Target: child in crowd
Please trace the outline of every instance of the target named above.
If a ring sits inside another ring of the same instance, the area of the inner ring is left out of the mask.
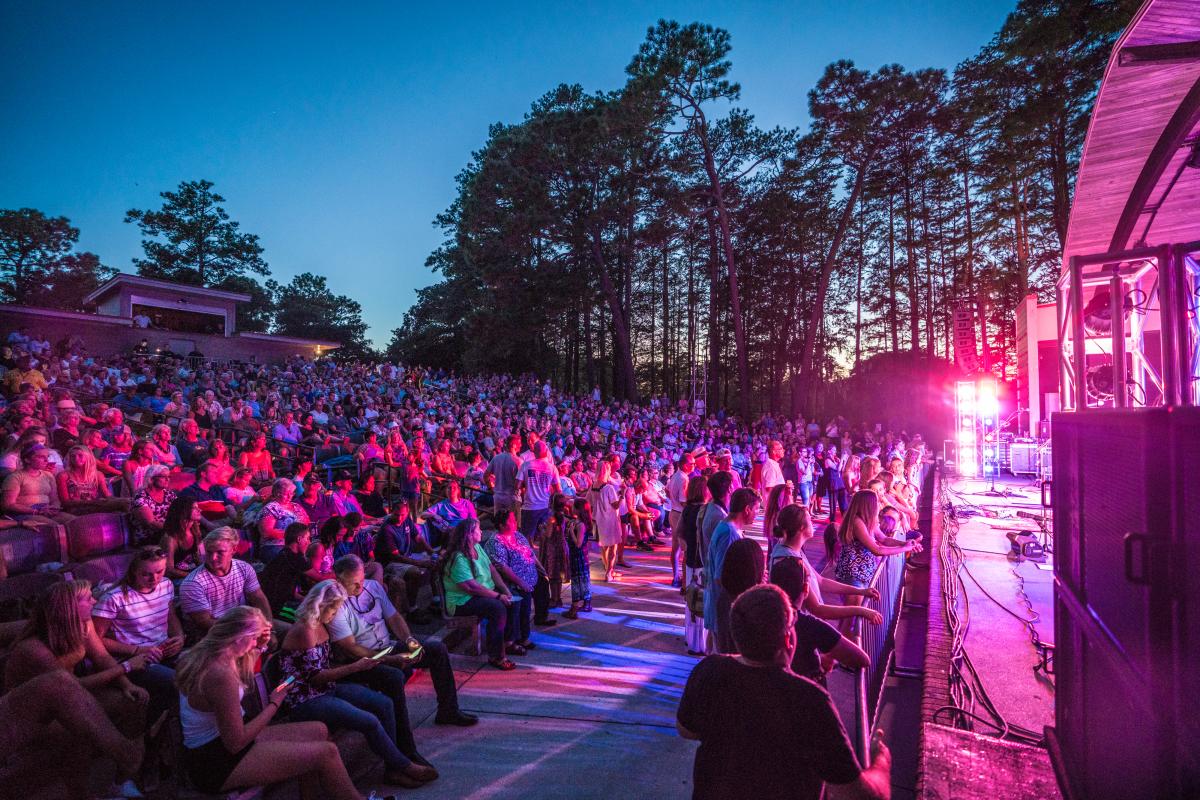
[[[567,537],[571,586],[571,607],[562,615],[566,618],[575,619],[580,611],[585,612],[592,612],[590,577],[589,544],[593,528],[593,523],[590,502],[584,498],[579,498],[574,501],[572,510],[573,518],[567,526]]]

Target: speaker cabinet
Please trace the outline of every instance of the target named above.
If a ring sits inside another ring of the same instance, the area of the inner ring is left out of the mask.
[[[1193,558],[1200,556],[1200,473],[1200,408],[1162,408],[1154,409],[1095,409],[1053,415],[1056,676],[1056,734],[1070,788],[1081,798],[1200,798],[1196,751],[1200,692],[1196,688],[1197,663],[1198,587]]]

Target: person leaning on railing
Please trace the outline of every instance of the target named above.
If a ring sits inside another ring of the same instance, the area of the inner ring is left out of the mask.
[[[861,669],[870,666],[870,658],[860,647],[845,637],[832,625],[804,611],[804,606],[809,593],[810,581],[804,561],[794,555],[776,559],[770,571],[770,582],[783,590],[796,610],[795,631],[797,644],[790,667],[794,673],[825,685],[825,677],[835,661],[851,669]]]
[[[777,586],[765,585],[746,590],[733,605],[728,617],[739,656],[711,655],[699,662],[688,678],[677,712],[676,729],[683,738],[700,741],[693,768],[693,800],[726,800],[734,798],[786,798],[818,800],[826,787],[831,798],[890,798],[890,753],[879,730],[871,743],[871,764],[865,769],[860,766],[830,697],[822,687],[790,670],[796,645],[795,611],[786,595]]]

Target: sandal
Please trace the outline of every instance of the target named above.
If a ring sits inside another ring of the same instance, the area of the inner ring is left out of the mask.
[[[507,658],[501,657],[503,658],[489,659],[488,664],[497,669],[503,671],[509,671],[516,668],[516,664]]]
[[[512,643],[506,646],[507,653],[517,656],[525,656],[527,652],[527,648],[518,643]]]
[[[573,620],[578,618],[578,612],[577,607],[573,606],[562,613],[561,617],[568,619]]]
[[[517,645],[528,651],[529,650],[536,649],[536,644],[529,640],[527,640],[517,643]]]

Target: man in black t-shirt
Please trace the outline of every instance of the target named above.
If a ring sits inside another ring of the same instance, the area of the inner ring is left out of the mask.
[[[305,555],[311,540],[311,534],[307,524],[296,522],[285,528],[284,549],[268,563],[259,577],[259,582],[274,615],[278,618],[286,603],[296,601],[302,598],[304,591],[304,574],[309,568],[309,561]]]
[[[730,620],[733,637],[741,656],[710,655],[700,662],[689,677],[677,714],[677,729],[683,738],[700,740],[693,769],[693,799],[701,800],[733,798],[819,800],[824,783],[830,783],[836,797],[890,798],[890,754],[878,731],[872,740],[872,764],[864,770],[860,767],[830,697],[822,687],[789,671],[796,644],[794,609],[785,594],[775,585],[760,585],[745,592],[733,604]]]
[[[797,643],[790,667],[795,674],[814,680],[824,686],[826,674],[836,660],[852,670],[870,666],[870,658],[859,646],[842,636],[838,630],[828,623],[804,611],[803,606],[808,593],[809,580],[803,560],[794,556],[786,556],[776,560],[770,571],[770,582],[784,591],[796,612],[794,627]]]

